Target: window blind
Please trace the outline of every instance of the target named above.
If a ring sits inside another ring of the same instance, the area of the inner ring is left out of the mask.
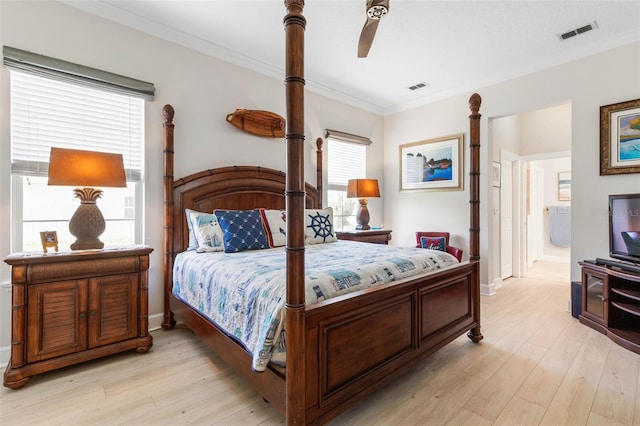
[[[344,142],[338,140],[330,137],[328,140],[328,190],[339,190],[346,191],[347,183],[349,179],[366,178],[366,145]]]
[[[148,100],[153,100],[155,95],[155,89],[153,84],[117,74],[57,59],[3,45],[3,64],[10,69],[18,70],[50,79],[82,85],[116,93],[139,97]]]
[[[325,129],[325,136],[326,138],[354,144],[370,145],[372,142],[369,138],[335,130],[329,129]]]
[[[144,122],[144,99],[105,91],[85,86],[73,84],[12,70],[11,75],[11,172],[16,175],[47,176],[50,150],[52,146],[64,148],[90,150],[123,154],[124,163],[128,182],[142,181]]]

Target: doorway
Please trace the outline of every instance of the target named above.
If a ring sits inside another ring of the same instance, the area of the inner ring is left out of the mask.
[[[560,199],[560,176],[571,176],[571,103],[536,111],[491,120],[491,139],[494,158],[498,157],[501,170],[501,180],[498,190],[493,189],[494,200],[494,225],[496,230],[492,234],[499,242],[499,250],[493,249],[493,287],[499,288],[503,280],[510,277],[523,277],[527,275],[527,271],[540,261],[570,263],[570,177],[564,195],[569,194],[568,199]],[[550,223],[550,210],[560,207],[569,223],[563,228],[566,232],[562,243],[552,242],[551,231],[557,228]]]

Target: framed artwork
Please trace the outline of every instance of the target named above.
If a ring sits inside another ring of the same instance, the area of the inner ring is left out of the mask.
[[[558,201],[571,201],[571,172],[558,172]]]
[[[492,186],[495,187],[500,187],[501,179],[501,164],[498,162],[493,161],[492,166]]]
[[[399,146],[400,164],[400,191],[421,190],[425,191],[434,190],[463,190],[463,184],[463,134],[450,136],[410,143]]]
[[[57,253],[58,251],[58,242],[57,235],[56,231],[44,231],[40,232],[40,236],[44,254],[48,252],[48,247],[53,247]]]
[[[600,107],[600,175],[640,173],[640,99],[633,100]]]

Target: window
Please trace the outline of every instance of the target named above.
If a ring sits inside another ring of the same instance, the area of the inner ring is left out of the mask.
[[[41,250],[39,231],[56,231],[61,247],[68,247],[76,239],[68,232],[68,223],[79,204],[71,187],[47,186],[47,178],[50,147],[57,147],[119,153],[123,155],[127,184],[127,188],[105,188],[97,204],[105,218],[106,228],[100,238],[106,247],[139,244],[143,241],[142,231],[144,126],[144,98],[151,99],[138,93],[95,84],[87,84],[77,77],[61,78],[55,73],[62,67],[52,67],[53,71],[43,72],[40,68],[32,72],[22,59],[16,67],[11,61],[18,54],[31,55],[44,62],[57,60],[4,47],[4,61],[10,72],[12,217],[12,251],[28,251]],[[85,69],[92,73],[99,70]]]
[[[343,133],[327,130],[328,172],[328,206],[333,207],[334,217],[334,225],[337,230],[355,229],[358,200],[346,197],[348,179],[366,178],[366,146],[362,140],[369,140],[349,134],[352,138],[342,137]],[[358,140],[351,140],[358,137]]]

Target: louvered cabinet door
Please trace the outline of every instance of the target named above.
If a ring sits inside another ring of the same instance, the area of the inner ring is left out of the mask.
[[[90,348],[109,344],[133,338],[138,335],[137,320],[138,294],[138,274],[120,274],[93,278],[89,279],[89,304],[88,319],[89,323],[88,342]]]
[[[48,359],[84,350],[86,346],[86,280],[73,280],[60,282],[32,285],[28,288],[28,305],[26,347],[26,358],[29,363]]]

